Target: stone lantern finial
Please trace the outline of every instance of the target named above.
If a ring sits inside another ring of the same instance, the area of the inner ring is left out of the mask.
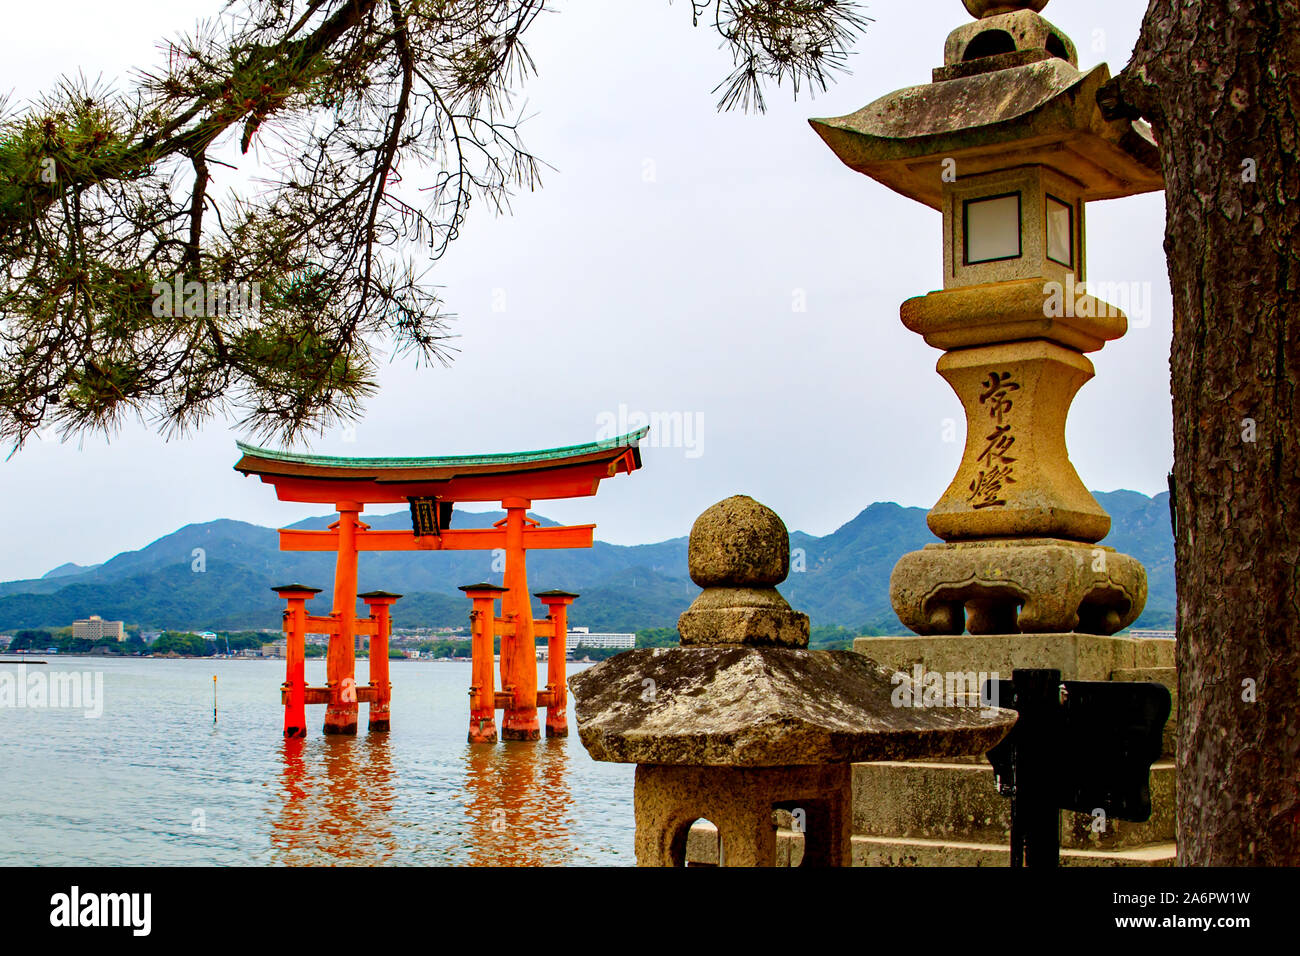
[[[1030,10],[1037,13],[1043,11],[1049,0],[963,0],[965,6],[972,16],[978,19],[1023,10]]]
[[[779,515],[748,496],[735,495],[709,507],[694,523],[688,543],[688,569],[692,580],[704,590],[678,621],[683,646],[728,644],[762,646],[807,647],[809,636],[808,616],[793,610],[775,588],[788,577],[790,559],[788,530]]]

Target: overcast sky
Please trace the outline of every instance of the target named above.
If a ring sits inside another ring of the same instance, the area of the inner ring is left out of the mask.
[[[603,424],[624,414],[681,412],[700,427],[688,447],[644,449],[644,470],[603,483],[598,497],[537,504],[536,510],[561,521],[597,522],[600,539],[629,545],[686,534],[697,513],[728,494],[748,493],[777,510],[792,530],[828,534],[876,500],[930,508],[956,472],[964,436],[959,402],[933,369],[940,354],[899,324],[900,302],[941,286],[941,216],[845,168],[806,125],[808,116],[842,116],[895,89],[928,81],[950,30],[970,20],[959,0],[879,0],[868,5],[874,21],[853,56],[852,73],[815,100],[773,89],[767,115],[717,114],[713,89],[731,68],[712,31],[692,28],[688,0],[561,0],[528,37],[540,74],[527,88],[526,144],[553,167],[540,191],[515,197],[512,215],[498,218],[481,204],[434,273],[455,322],[459,354],[450,370],[390,364],[353,437],[337,430],[312,440],[312,451],[335,455],[426,455],[527,450],[594,440]],[[271,487],[233,472],[237,432],[217,420],[192,439],[166,442],[140,425],[105,439],[35,442],[2,464],[7,547],[0,556],[0,579],[38,576],[62,562],[96,563],[185,525],[225,517],[281,526],[322,509],[276,501]],[[1073,404],[1067,435],[1073,462],[1089,489],[1161,492],[1172,460],[1168,362],[1172,310],[1163,251],[1164,198],[1157,194],[1089,206],[1089,270],[1093,280],[1150,283],[1152,307],[1145,324],[1091,357],[1099,373]],[[76,71],[128,82],[130,68],[157,63],[156,43],[219,11],[221,0],[49,0],[5,5],[6,28],[0,36],[0,85],[18,104]],[[1084,69],[1104,60],[1117,72],[1130,56],[1145,5],[1134,0],[1057,0],[1044,12],[1077,43]],[[947,419],[958,420],[956,441],[943,440]]]

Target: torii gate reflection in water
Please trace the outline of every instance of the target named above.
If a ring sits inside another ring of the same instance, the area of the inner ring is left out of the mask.
[[[305,604],[320,591],[297,583],[274,588],[285,599],[286,679],[282,692],[285,737],[306,736],[305,705],[326,703],[325,734],[356,734],[359,702],[369,703],[370,731],[388,731],[391,693],[387,658],[391,626],[390,607],[401,596],[380,590],[357,594],[358,554],[363,551],[504,550],[504,585],[478,584],[461,587],[473,602],[473,669],[469,741],[496,742],[495,710],[503,708],[502,740],[539,739],[538,706],[547,707],[547,736],[567,736],[565,661],[567,607],[578,595],[557,590],[536,595],[549,607],[546,621],[534,621],[527,587],[526,554],[529,549],[591,548],[595,525],[541,527],[526,514],[534,501],[595,495],[602,479],[641,468],[639,442],[649,431],[645,428],[618,438],[582,445],[516,454],[430,458],[338,458],[266,450],[238,443],[242,456],[234,469],[273,485],[280,500],[334,505],[340,519],[326,531],[280,529],[282,551],[337,551],[332,610],[329,616],[309,616]],[[455,502],[499,502],[507,516],[489,529],[450,529],[450,517]],[[367,504],[409,503],[413,530],[373,530],[358,519]],[[305,686],[305,638],[308,633],[329,635],[326,688]],[[356,637],[370,635],[370,684],[359,688],[354,677]],[[548,684],[538,690],[535,642],[538,635],[548,638]],[[501,692],[494,690],[493,638],[501,640]],[[369,617],[355,616],[358,596],[368,604]],[[503,614],[494,613],[499,596]]]

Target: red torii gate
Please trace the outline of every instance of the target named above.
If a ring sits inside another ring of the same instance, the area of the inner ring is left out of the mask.
[[[234,469],[273,485],[280,500],[334,505],[340,519],[326,531],[280,529],[280,550],[337,552],[332,611],[328,617],[307,615],[306,602],[320,590],[297,584],[274,588],[289,603],[283,619],[286,633],[285,736],[306,735],[305,705],[326,703],[325,734],[356,734],[359,702],[370,704],[370,730],[381,731],[389,728],[388,641],[391,629],[390,606],[401,596],[380,591],[357,594],[358,554],[367,551],[504,550],[504,586],[485,584],[462,587],[473,602],[473,669],[469,740],[496,741],[495,709],[506,710],[500,736],[507,740],[536,740],[540,735],[536,707],[547,707],[547,736],[567,736],[565,668],[566,608],[577,595],[559,590],[538,594],[550,613],[545,621],[534,621],[527,588],[526,555],[527,550],[592,547],[595,525],[541,527],[526,514],[534,501],[595,495],[601,480],[641,468],[639,442],[649,431],[645,428],[611,440],[526,453],[432,458],[341,458],[273,451],[238,443],[242,455]],[[453,503],[499,501],[507,516],[489,529],[450,529]],[[373,530],[358,519],[367,504],[409,503],[413,530]],[[309,632],[329,634],[326,688],[308,688],[305,682],[305,637]],[[370,685],[358,688],[355,679],[355,637],[370,634]],[[548,638],[548,685],[537,689],[535,637]],[[501,692],[494,690],[493,636],[501,638]],[[370,616],[356,618],[357,597],[366,601]],[[498,595],[503,615],[494,614]]]

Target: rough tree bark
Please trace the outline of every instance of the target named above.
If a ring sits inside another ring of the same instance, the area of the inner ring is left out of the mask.
[[[1187,865],[1300,865],[1300,464],[1297,454],[1300,372],[1300,45],[1300,0],[1152,0],[1131,63],[1100,96],[1107,113],[1148,118],[1161,144],[1167,199],[1166,249],[1175,306],[1170,378],[1173,399],[1179,678],[1178,837],[1180,863]]]

